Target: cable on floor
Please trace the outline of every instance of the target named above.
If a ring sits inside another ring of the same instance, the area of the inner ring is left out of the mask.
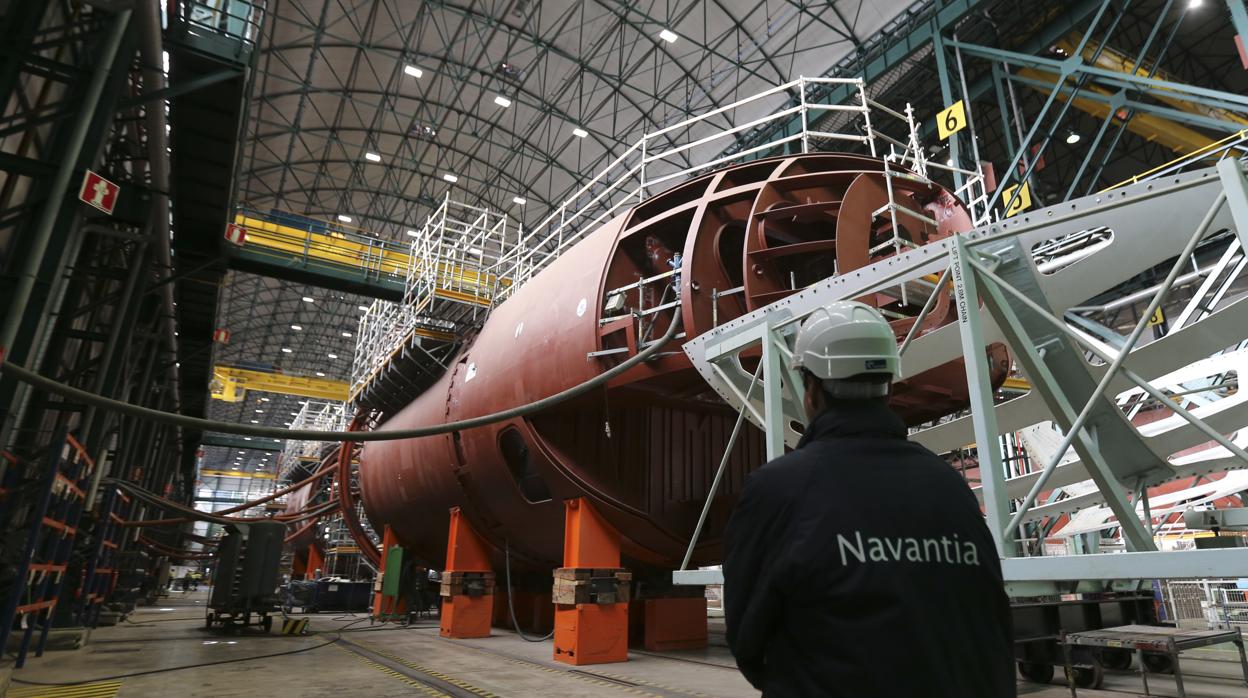
[[[505,540],[505,568],[507,587],[507,598],[510,617],[515,631],[521,639],[531,642],[543,642],[552,638],[554,633],[554,629],[549,633],[541,638],[527,636],[520,628],[518,622],[514,609],[513,598],[513,594],[510,571],[510,565],[509,542]]]

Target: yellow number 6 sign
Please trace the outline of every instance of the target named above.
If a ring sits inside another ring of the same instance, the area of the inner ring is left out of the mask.
[[[943,140],[962,129],[966,126],[966,120],[964,104],[961,99],[937,114],[938,137]]]

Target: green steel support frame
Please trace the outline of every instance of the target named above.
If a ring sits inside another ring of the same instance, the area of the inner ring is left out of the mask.
[[[1131,587],[1141,579],[1239,575],[1248,563],[1247,550],[1158,553],[1153,544],[1152,512],[1145,508],[1147,488],[1173,479],[1248,466],[1248,454],[1227,434],[1248,429],[1248,405],[1239,401],[1187,409],[1163,376],[1248,340],[1248,298],[1222,302],[1145,345],[1137,346],[1152,310],[1167,298],[1193,246],[1226,230],[1248,230],[1248,184],[1241,164],[1227,159],[1221,167],[1142,182],[1105,195],[1089,197],[981,227],[872,265],[851,277],[834,277],[815,284],[779,304],[742,316],[689,341],[684,347],[701,374],[728,404],[791,448],[799,436],[789,424],[805,420],[799,405],[777,395],[784,368],[763,365],[762,386],[773,385],[772,409],[743,399],[754,376],[742,367],[741,353],[772,345],[774,354],[784,354],[802,320],[827,301],[860,296],[934,274],[951,280],[959,321],[903,342],[903,373],[910,376],[959,356],[965,359],[972,406],[970,415],[914,430],[911,438],[941,453],[974,442],[979,445],[982,496],[1012,593],[1020,595]],[[1091,479],[1093,494],[1070,500],[1083,507],[1103,503],[1116,514],[1129,553],[1048,557],[1018,545],[1019,525],[1040,520],[1031,505],[1040,491]],[[1068,309],[1153,267],[1170,271],[1146,299],[1145,312],[1130,336],[1114,351],[1063,319]],[[1058,425],[1067,437],[1047,463],[1021,475],[1006,476],[996,435],[1047,421]],[[1109,244],[1055,272],[1038,272],[1030,249],[1043,242],[1099,226],[1108,225],[1114,233]],[[981,346],[1005,341],[1032,387],[1028,394],[1002,402],[987,381]],[[1125,416],[1112,396],[1135,388],[1173,410],[1178,421],[1167,430],[1144,436]],[[1206,459],[1172,461],[1173,455],[1212,440],[1227,454],[1211,453]],[[679,583],[713,582],[704,571],[677,572]],[[1079,454],[1075,461],[1062,459],[1070,445]],[[1199,223],[1191,221],[1191,210],[1206,211]],[[1176,239],[1172,231],[1185,228],[1192,232]],[[1088,363],[1085,351],[1102,363]]]

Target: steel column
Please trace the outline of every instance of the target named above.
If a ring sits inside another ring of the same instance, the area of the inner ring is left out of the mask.
[[[933,20],[932,30],[933,54],[936,60],[938,79],[941,91],[942,106],[946,108],[953,104],[954,99],[950,81],[944,42],[938,26]],[[958,133],[950,134],[948,139],[950,160],[953,167],[961,169],[959,140]],[[954,189],[960,189],[963,185],[963,175],[956,169],[953,173]],[[969,116],[971,108],[970,103],[966,101],[963,106]]]
[[[958,315],[958,323],[962,344],[972,413],[976,415],[974,426],[984,503],[989,527],[1000,555],[1004,557],[1013,557],[1016,553],[1016,543],[1005,535],[1010,513],[1010,504],[1005,485],[1003,465],[998,440],[999,431],[996,418],[989,368],[985,351],[986,346],[978,302],[979,296],[974,272],[970,265],[970,253],[960,234],[955,241],[950,260]]]

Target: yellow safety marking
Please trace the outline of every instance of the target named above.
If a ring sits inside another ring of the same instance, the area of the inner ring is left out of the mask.
[[[418,271],[428,263],[418,258],[414,260],[409,254],[351,239],[336,233],[315,233],[295,227],[283,225],[237,213],[233,222],[247,231],[244,246],[253,246],[284,253],[363,269],[369,272],[405,276],[412,265]],[[435,295],[488,307],[497,277],[458,264],[439,262],[436,269],[439,287],[435,289]],[[450,284],[460,287],[476,287],[477,293],[463,293],[458,299],[445,294],[451,290],[440,284]],[[510,285],[509,279],[501,279],[501,286]]]
[[[343,381],[269,372],[248,370],[230,366],[218,365],[213,368],[214,377],[211,386],[211,396],[215,399],[231,402],[240,402],[245,399],[247,390],[252,390],[330,400],[344,401],[348,399],[350,384]]]
[[[537,663],[515,658],[462,643],[456,642],[455,644],[484,652],[512,664],[534,669],[548,673],[568,676],[597,685],[636,695],[648,696],[652,698],[663,698],[655,694],[646,692],[637,688],[595,679],[591,674],[546,666]],[[711,698],[709,695],[629,677],[617,676],[595,670],[597,674],[622,681],[639,684],[699,698]],[[366,643],[370,650],[412,668],[418,668],[405,660],[376,647],[370,643]]]
[[[467,683],[413,662],[384,650],[378,648],[370,643],[360,643],[366,644],[369,650],[403,665],[432,677],[451,684],[485,698],[501,698],[495,694]]]
[[[341,650],[348,653],[366,665],[379,670],[394,678],[400,679],[414,688],[427,695],[443,698],[451,698],[449,695],[425,684],[405,676],[398,672],[390,668],[373,661],[340,645],[336,645]]]
[[[303,634],[306,630],[309,623],[309,618],[286,618],[283,622],[280,634],[287,635]]]
[[[1030,390],[1031,388],[1029,381],[1025,378],[1019,377],[1009,377],[1005,379],[1001,389],[1025,392]]]
[[[1157,326],[1163,324],[1166,320],[1165,314],[1159,306],[1151,316],[1146,326],[1151,327]]]
[[[1002,193],[1002,201],[1008,203],[1009,207],[1005,212],[1005,217],[1010,217],[1030,207],[1032,202],[1028,183],[1023,183],[1021,186],[1016,184],[1006,188]],[[1018,195],[1014,196],[1017,189]]]
[[[112,698],[117,694],[122,684],[121,680],[73,685],[43,686],[11,686],[5,695],[11,698]]]
[[[964,102],[959,100],[937,114],[938,137],[943,140],[948,138],[955,133],[963,129],[967,124]]]

